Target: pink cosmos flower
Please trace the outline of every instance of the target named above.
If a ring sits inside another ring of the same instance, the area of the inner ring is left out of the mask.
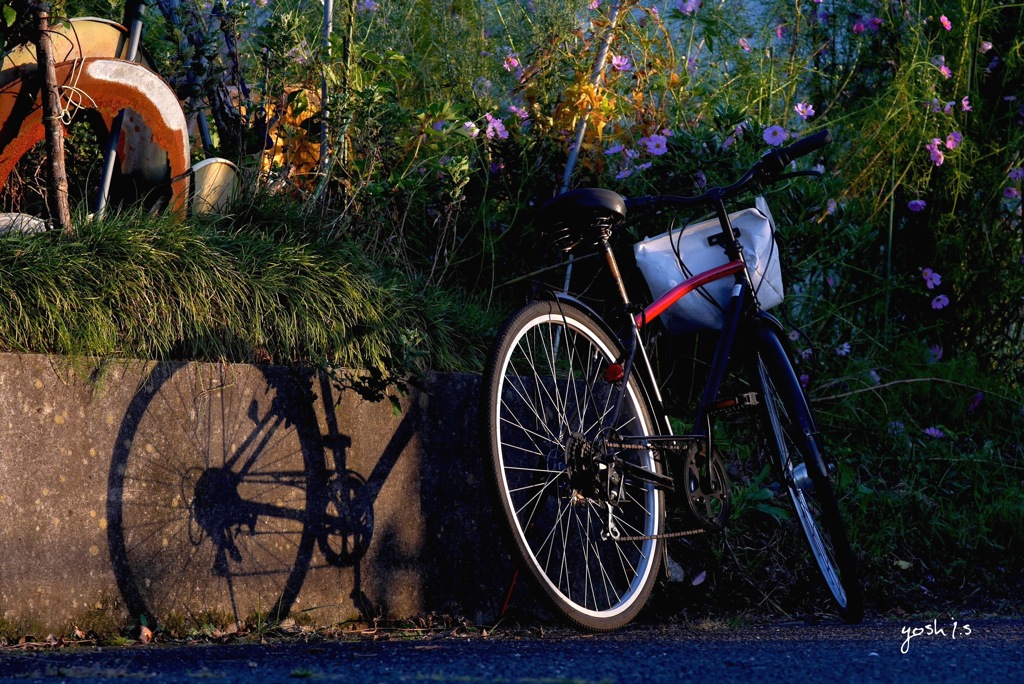
[[[941,439],[944,437],[944,433],[939,429],[935,427],[930,427],[924,430],[924,432],[926,435],[935,439]]]
[[[1004,196],[1008,199],[1012,199],[1016,198],[1020,196],[1020,192],[1017,188],[1013,187],[1006,187],[1003,192]]]
[[[983,54],[988,52],[993,46],[992,42],[985,40],[987,41],[982,41],[979,45],[979,52]]]
[[[961,107],[962,111],[967,112],[972,111],[972,108],[970,104],[967,95],[961,99]]]
[[[930,268],[923,268],[921,274],[928,289],[934,289],[936,286],[941,284],[941,275],[935,272]]]
[[[1010,170],[1009,175],[1010,180],[1019,180],[1024,179],[1024,168],[1015,168]]]
[[[947,149],[955,149],[961,145],[963,138],[962,134],[956,131],[952,131],[947,137],[946,144]]]
[[[664,135],[653,134],[650,136],[641,138],[639,142],[645,145],[649,153],[653,155],[658,156],[665,154],[667,151],[667,139]]]
[[[485,134],[488,139],[492,139],[496,136],[500,139],[506,139],[509,137],[509,133],[505,128],[503,122],[500,118],[493,117],[490,113],[486,113],[485,116],[487,122]]]
[[[943,27],[948,31],[952,30],[952,25],[949,19],[944,15],[940,15],[940,21]]]
[[[926,201],[919,199],[915,199],[908,202],[907,206],[909,210],[916,213],[923,211],[926,205]]]
[[[748,42],[745,38],[740,38],[739,43],[740,47],[745,51],[750,52],[752,49]]]
[[[503,62],[503,66],[505,70],[510,72],[516,69],[520,66],[520,63],[517,55],[513,53],[507,56]]]
[[[852,30],[854,34],[859,34],[863,33],[866,29],[864,23],[858,21],[853,24]]]
[[[944,308],[950,304],[949,299],[945,294],[940,294],[932,300],[931,307],[936,310],[940,310]]]
[[[679,11],[689,16],[698,10],[701,4],[700,0],[681,0],[677,6]]]
[[[769,145],[776,146],[780,145],[788,139],[789,135],[781,126],[773,125],[764,130],[763,138]]]
[[[944,154],[941,149],[942,143],[941,139],[937,138],[933,138],[931,143],[925,145],[926,150],[930,153],[930,158],[936,166],[942,165],[944,161]]]
[[[631,70],[632,66],[630,58],[627,56],[617,55],[612,58],[612,66],[615,70],[624,72]]]
[[[806,121],[809,117],[813,116],[815,112],[812,105],[801,101],[800,103],[796,104],[794,108],[795,112],[800,116],[802,120]]]

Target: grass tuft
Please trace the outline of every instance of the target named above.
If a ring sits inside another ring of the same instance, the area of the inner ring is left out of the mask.
[[[483,346],[478,333],[487,316],[464,295],[423,287],[397,270],[372,261],[345,238],[317,236],[281,223],[256,222],[244,228],[234,221],[206,219],[183,222],[131,212],[95,222],[82,221],[75,238],[52,232],[35,235],[13,233],[0,237],[0,286],[7,295],[0,302],[0,350],[11,352],[33,352],[80,356],[308,363],[319,359],[336,366],[395,370],[479,368],[482,364]]]

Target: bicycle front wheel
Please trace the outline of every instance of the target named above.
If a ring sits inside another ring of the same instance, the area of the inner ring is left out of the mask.
[[[817,565],[838,607],[840,615],[847,622],[859,622],[863,615],[863,600],[855,562],[838,506],[829,470],[819,449],[816,429],[811,412],[788,357],[779,340],[769,334],[769,343],[761,345],[755,359],[757,379],[762,394],[763,414],[771,449],[782,480],[789,492],[801,527]]]
[[[492,456],[492,473],[501,507],[523,566],[555,608],[576,625],[601,632],[618,628],[632,620],[646,603],[656,579],[662,549],[655,535],[662,531],[664,519],[663,495],[642,473],[660,474],[662,466],[651,451],[641,448],[606,454],[599,439],[612,434],[623,436],[651,435],[654,426],[636,380],[614,382],[606,379],[606,369],[622,360],[619,346],[592,317],[573,306],[557,301],[536,301],[519,310],[504,324],[485,370],[483,392],[483,425]],[[612,416],[619,391],[625,392],[617,418]]]

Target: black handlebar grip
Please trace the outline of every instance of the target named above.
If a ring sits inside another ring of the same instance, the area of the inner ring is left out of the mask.
[[[754,175],[761,183],[768,184],[774,183],[790,163],[799,158],[822,148],[832,141],[830,132],[826,129],[814,134],[798,140],[790,146],[768,151],[762,156],[754,170]]]
[[[814,134],[801,139],[779,151],[783,159],[784,166],[790,162],[813,152],[824,147],[832,141],[830,130],[826,129]]]

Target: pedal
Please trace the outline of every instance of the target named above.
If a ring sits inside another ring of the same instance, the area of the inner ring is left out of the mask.
[[[712,403],[705,407],[705,412],[709,415],[730,412],[747,408],[758,406],[760,403],[756,392],[748,392],[732,398],[722,399]]]

